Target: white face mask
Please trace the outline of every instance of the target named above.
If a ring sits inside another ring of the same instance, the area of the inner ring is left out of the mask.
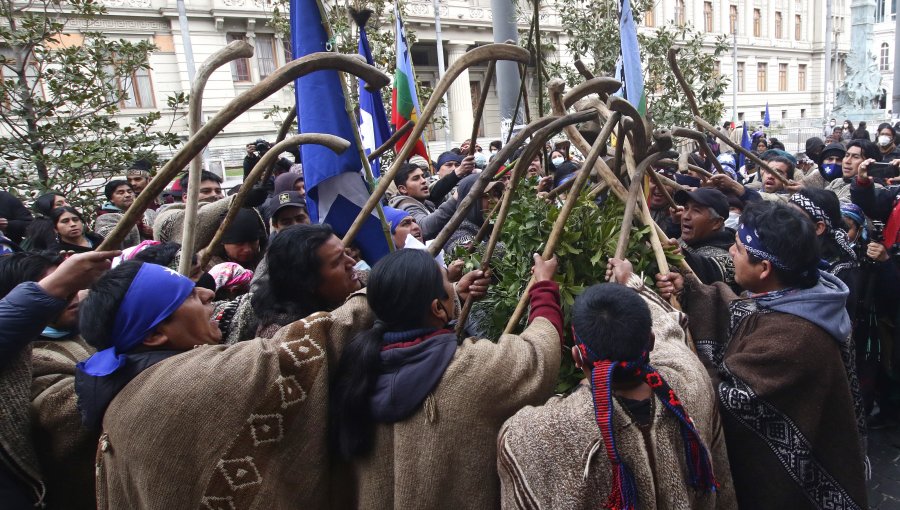
[[[834,127],[836,123],[833,119],[832,121],[829,122],[829,125],[832,127]]]
[[[551,161],[553,165],[557,167],[561,165],[564,161],[565,160],[561,157],[557,157],[559,158],[553,158]]]
[[[486,156],[480,152],[476,152],[474,156],[475,164],[476,168],[484,168],[486,164],[487,160]]]
[[[494,149],[492,149],[491,151],[490,149],[490,154],[493,155],[495,155],[498,151]]]
[[[885,135],[879,135],[877,140],[879,145],[883,147],[886,147],[890,145],[892,141],[892,137]]]
[[[725,227],[737,230],[740,222],[740,213],[734,211],[730,211],[728,217],[724,223]]]

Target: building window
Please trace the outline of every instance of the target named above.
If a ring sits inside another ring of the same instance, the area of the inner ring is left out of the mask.
[[[291,62],[293,60],[291,43],[290,38],[288,33],[282,39],[282,43],[285,59],[285,63]]]
[[[806,91],[807,71],[807,64],[800,64],[798,70],[798,91]]]
[[[754,9],[753,14],[753,33],[754,37],[761,37],[761,13],[760,9]]]
[[[779,39],[783,38],[783,18],[781,12],[775,12],[775,39]]]
[[[781,117],[782,119],[786,119],[788,115],[788,111],[786,110],[782,110],[781,113]]]
[[[787,91],[787,82],[788,64],[779,64],[779,91]]]
[[[806,109],[801,109],[800,112],[800,118],[806,118]]]
[[[680,26],[685,24],[685,5],[684,0],[676,0],[675,7],[675,20],[676,24]]]
[[[255,54],[259,71],[259,78],[262,80],[273,74],[278,66],[275,54],[275,40],[273,35],[269,34],[258,34],[255,38],[255,43],[256,49]]]
[[[655,27],[655,22],[654,11],[652,7],[644,13],[644,25],[648,27]]]
[[[889,71],[889,47],[888,43],[882,43],[880,47],[880,63],[879,67],[881,71]]]
[[[795,30],[794,37],[796,41],[800,41],[802,37],[802,18],[799,14],[795,16]]]
[[[763,92],[767,90],[767,63],[759,63],[757,67],[757,91]]]
[[[127,98],[123,99],[122,104],[123,108],[155,108],[155,102],[149,69],[139,69],[129,77],[120,82],[121,89],[127,94]]]
[[[739,62],[737,65],[737,92],[745,92],[745,63]]]
[[[737,23],[738,9],[736,5],[731,5],[729,9],[729,29],[731,34],[736,34],[737,30]]]
[[[704,2],[704,27],[706,32],[713,32],[713,9],[712,2]]]
[[[738,119],[739,121],[743,121],[744,119],[744,112],[739,112],[738,115]]]
[[[888,5],[888,0],[876,0],[875,23],[880,23],[885,21],[885,17],[887,13]]]
[[[251,81],[249,58],[239,58],[241,59],[232,60],[230,63],[233,81],[238,82],[247,82]],[[244,33],[226,33],[226,42],[230,43],[234,41],[245,41],[246,37]]]

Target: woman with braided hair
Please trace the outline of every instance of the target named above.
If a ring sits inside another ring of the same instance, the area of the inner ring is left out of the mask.
[[[681,323],[682,315],[644,286],[628,261],[613,259],[609,265],[617,283],[593,285],[576,298],[572,314],[573,333],[577,344],[572,350],[572,358],[587,378],[568,396],[556,396],[540,407],[526,407],[507,421],[500,433],[498,451],[503,508],[521,508],[524,500],[527,508],[597,509],[736,508],[727,454],[716,407],[715,394],[704,367],[688,347]]]

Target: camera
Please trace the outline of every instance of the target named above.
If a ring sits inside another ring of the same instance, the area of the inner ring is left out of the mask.
[[[257,140],[255,143],[255,148],[257,152],[261,155],[265,153],[271,148],[271,144],[263,140]]]

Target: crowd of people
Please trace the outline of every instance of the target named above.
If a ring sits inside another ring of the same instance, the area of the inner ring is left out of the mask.
[[[497,140],[484,152],[473,139],[431,161],[417,156],[400,165],[382,206],[395,250],[378,261],[366,261],[327,225],[310,224],[300,158],[278,160],[271,180],[251,193],[215,247],[209,244],[235,198],[215,173],[201,173],[194,253],[182,252],[187,175],[154,200],[122,242],[112,251],[96,251],[154,177],[152,168],[141,160],[105,186],[95,211],[78,210],[59,192],[47,191],[28,204],[0,190],[0,405],[0,499],[4,508],[597,508],[866,508],[867,430],[900,425],[900,362],[897,247],[900,240],[900,129],[880,124],[873,144],[863,122],[855,130],[849,120],[792,154],[762,129],[752,135],[752,149],[765,167],[710,140],[712,155],[686,145],[687,165],[655,168],[646,193],[650,213],[691,269],[643,279],[625,259],[610,258],[601,283],[584,288],[565,318],[560,302],[558,260],[534,255],[527,327],[520,333],[480,339],[478,324],[465,325],[465,341],[454,332],[462,301],[487,295],[492,276],[451,259],[456,247],[471,248],[509,184],[509,170],[522,148],[497,172],[437,258],[425,252],[503,145]],[[522,186],[541,197],[585,171],[582,155],[561,141],[530,162]],[[553,395],[563,357],[570,357],[585,380],[568,394]],[[260,139],[247,147],[245,174],[270,146]],[[564,344],[563,324],[570,322],[575,345]],[[177,272],[183,256],[194,261],[188,275]]]

